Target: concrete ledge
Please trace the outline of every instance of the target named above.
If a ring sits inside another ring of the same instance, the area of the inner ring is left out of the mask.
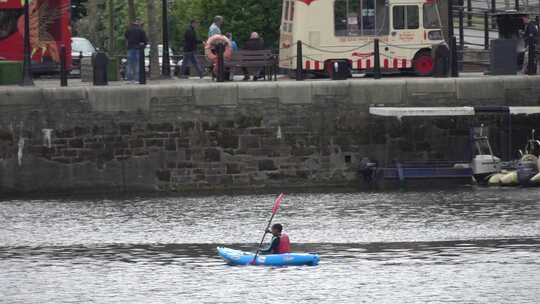
[[[351,99],[353,104],[382,104],[386,105],[393,104],[404,104],[404,92],[406,88],[406,81],[402,80],[374,80],[351,81]]]
[[[462,78],[456,79],[457,98],[461,100],[471,101],[478,101],[487,99],[492,100],[495,104],[496,100],[503,100],[505,95],[503,77],[496,77],[490,78],[487,77],[483,78]]]
[[[79,88],[43,88],[43,96],[46,101],[57,100],[55,101],[83,100],[87,99],[87,91]]]
[[[312,82],[308,81],[303,82],[286,82],[278,84],[278,88],[280,103],[285,104],[312,104]]]
[[[42,89],[38,88],[8,87],[10,88],[0,88],[0,106],[21,105],[40,105],[42,100],[43,94]]]
[[[88,95],[88,102],[90,103],[92,110],[99,112],[116,112],[120,111],[131,112],[140,110],[144,111],[148,111],[150,107],[150,88],[143,86],[125,86],[123,87],[96,87],[86,88]]]
[[[204,84],[193,85],[193,95],[195,100],[195,104],[199,106],[221,106],[219,105],[233,106],[237,105],[238,101],[238,85],[229,83],[213,83],[208,85]]]
[[[193,85],[189,84],[175,84],[173,85],[154,85],[148,86],[150,93],[151,98],[156,97],[160,98],[173,97],[192,97],[194,93],[193,92]]]
[[[278,89],[278,83],[274,82],[261,82],[259,83],[243,83],[238,85],[238,95],[239,101],[246,100],[279,98]]]
[[[312,96],[349,96],[350,92],[351,82],[349,81],[327,81],[323,82],[312,82]]]

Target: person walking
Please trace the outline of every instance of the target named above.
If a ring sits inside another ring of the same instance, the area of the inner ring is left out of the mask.
[[[209,30],[208,34],[208,38],[209,38],[215,35],[222,35],[221,26],[223,25],[224,19],[223,17],[218,15],[214,17],[214,21],[210,27]]]
[[[125,32],[124,36],[126,40],[127,48],[127,62],[126,75],[127,80],[133,83],[139,81],[140,71],[140,50],[145,48],[148,40],[145,32],[142,27],[142,23],[138,20],[135,20],[129,27]]]
[[[203,72],[201,67],[198,61],[196,56],[197,50],[197,46],[203,42],[198,39],[196,31],[199,25],[197,20],[192,20],[189,25],[185,32],[184,37],[184,55],[182,63],[180,78],[188,78],[188,68],[190,65],[194,66],[198,74],[201,79],[203,78]]]

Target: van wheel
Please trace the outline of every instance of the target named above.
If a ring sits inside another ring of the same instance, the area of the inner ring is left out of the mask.
[[[418,53],[413,60],[413,68],[415,73],[419,76],[428,76],[432,75],[434,68],[434,62],[432,57],[430,53],[425,51]]]

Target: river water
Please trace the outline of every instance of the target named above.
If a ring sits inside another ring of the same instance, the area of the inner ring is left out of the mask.
[[[255,195],[188,197],[146,197],[114,199],[80,199],[11,200],[0,202],[0,303],[359,303],[538,303],[540,296],[540,189],[498,189],[463,188],[450,191],[365,193],[288,194],[275,221],[283,223],[292,240],[294,251],[319,252],[322,262],[316,267],[265,268],[252,266],[230,267],[217,257],[215,248],[222,245],[251,251],[260,238],[273,203],[274,195]]]

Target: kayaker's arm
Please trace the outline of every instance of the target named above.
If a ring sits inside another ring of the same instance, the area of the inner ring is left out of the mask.
[[[260,253],[263,254],[271,254],[277,250],[279,246],[279,238],[277,237],[273,237],[271,242],[266,248],[261,250]]]

